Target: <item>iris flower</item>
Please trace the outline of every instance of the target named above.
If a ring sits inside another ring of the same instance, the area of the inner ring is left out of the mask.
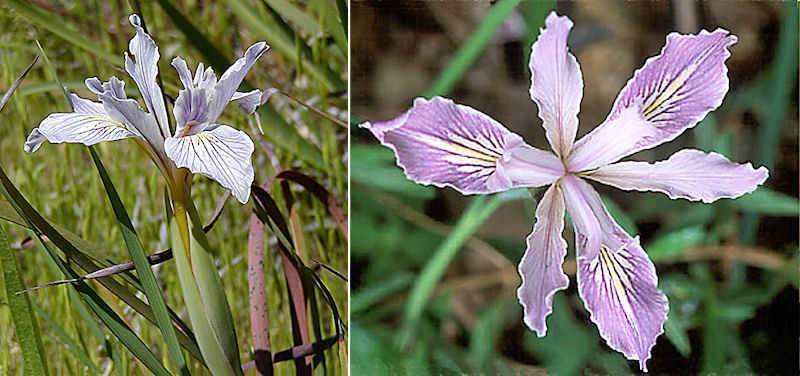
[[[646,362],[667,318],[668,298],[658,289],[655,268],[636,237],[628,235],[609,214],[595,189],[586,180],[592,180],[626,190],[663,192],[671,198],[709,203],[721,198],[734,198],[750,192],[767,179],[768,169],[733,163],[719,154],[690,149],[679,151],[666,160],[653,163],[618,160],[674,139],[720,105],[728,89],[726,61],[737,38],[723,29],[691,35],[669,34],[660,55],[649,58],[622,89],[605,121],[575,143],[583,87],[582,74],[576,58],[569,52],[566,41],[573,22],[552,12],[532,49],[530,64],[532,76],[530,95],[537,106],[552,151],[538,150],[485,114],[445,98],[416,99],[411,110],[388,122],[362,124],[384,145],[393,149],[407,176],[418,183],[451,187],[464,194],[487,194],[519,187],[548,187],[538,205],[532,233],[527,238],[527,249],[518,268],[522,281],[517,293],[524,310],[524,322],[541,337],[546,334],[546,317],[551,312],[554,293],[567,288],[569,282],[561,267],[568,245],[562,236],[565,209],[571,216],[575,232],[578,289],[591,318],[610,347],[639,362],[640,369],[646,372]]]
[[[171,136],[163,94],[157,82],[159,51],[154,41],[144,30],[138,15],[133,14],[128,18],[136,33],[129,43],[129,50],[135,61],[125,52],[125,69],[137,85],[147,109],[143,110],[135,100],[127,97],[124,90],[124,82],[114,77],[103,83],[95,76],[84,81],[88,89],[98,96],[99,103],[69,93],[74,112],[49,114],[30,134],[23,148],[28,152],[35,152],[45,140],[54,143],[78,143],[93,145],[100,142],[132,138],[143,147],[173,188],[182,187],[184,175],[181,168],[209,177],[231,191],[241,203],[247,203],[254,174],[251,158],[255,147],[248,135],[229,126],[217,124],[217,119],[230,101],[237,99],[244,112],[253,113],[260,100],[260,91],[256,90],[246,93],[236,91],[248,70],[269,47],[263,42],[254,43],[218,80],[212,69],[199,64],[193,78],[183,58],[176,57],[172,62],[184,87],[180,92],[174,106],[173,113],[177,124],[175,133]]]

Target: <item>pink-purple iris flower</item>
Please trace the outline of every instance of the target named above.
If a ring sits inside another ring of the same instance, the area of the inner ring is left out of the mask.
[[[411,110],[388,122],[361,124],[397,154],[397,161],[410,179],[422,184],[450,186],[464,194],[487,194],[515,188],[549,186],[536,209],[536,221],[518,270],[523,280],[517,295],[524,308],[524,322],[540,336],[546,335],[546,317],[552,310],[553,294],[568,287],[568,279],[562,270],[567,244],[562,236],[565,209],[571,216],[576,236],[578,289],[591,318],[610,347],[639,362],[640,368],[646,372],[646,362],[667,318],[668,298],[658,289],[655,268],[636,237],[629,236],[610,215],[588,179],[626,190],[663,192],[673,199],[681,198],[709,203],[721,198],[734,198],[750,192],[767,179],[768,169],[733,163],[719,154],[684,148],[664,161],[653,163],[618,160],[674,139],[720,105],[728,89],[726,61],[737,38],[725,30],[702,31],[697,35],[669,34],[660,55],[648,59],[620,92],[607,119],[591,132],[575,142],[583,86],[581,70],[575,57],[569,52],[566,41],[573,22],[551,12],[537,41],[533,44],[530,62],[532,77],[530,95],[537,105],[552,152],[534,148],[492,118],[474,109],[441,97],[416,99]]]

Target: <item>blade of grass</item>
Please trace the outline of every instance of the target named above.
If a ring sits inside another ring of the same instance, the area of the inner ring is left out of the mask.
[[[432,257],[424,267],[419,277],[415,283],[409,296],[405,311],[403,327],[399,343],[402,348],[407,347],[414,336],[417,325],[436,285],[447,267],[465,243],[480,226],[503,202],[527,196],[526,192],[518,190],[512,190],[492,197],[480,196],[473,200],[452,231],[434,253]]]
[[[791,92],[797,79],[798,43],[798,10],[796,2],[787,2],[784,6],[784,19],[781,25],[781,33],[771,79],[769,109],[764,116],[763,123],[758,136],[756,161],[770,169],[774,166],[780,140],[780,132],[785,123],[787,110],[790,106]],[[757,214],[747,213],[743,216],[741,224],[740,241],[746,245],[752,244],[758,227],[759,218]],[[797,107],[793,106],[793,117],[797,116]]]
[[[79,282],[70,286],[80,294],[81,299],[87,304],[94,313],[131,353],[135,356],[152,372],[156,375],[169,375],[169,373],[145,344],[141,340],[107,304],[84,282]],[[18,213],[28,215],[22,206],[21,197],[10,183],[4,170],[0,166],[0,177],[3,185],[2,194],[10,201],[17,205]],[[39,230],[36,226],[36,238],[41,246],[45,249],[47,254],[57,265],[62,274],[68,278],[74,278],[78,276],[56,253],[48,244],[41,241]],[[34,227],[34,217],[40,217],[37,212],[35,216],[24,217],[31,227]]]
[[[469,37],[462,45],[456,54],[442,71],[436,80],[432,85],[422,96],[429,98],[438,95],[447,95],[466,71],[473,63],[493,36],[496,30],[521,1],[519,0],[499,0],[491,9],[486,17]]]
[[[3,279],[8,303],[11,313],[15,334],[22,350],[23,364],[23,374],[28,375],[49,375],[46,358],[44,355],[40,332],[36,318],[32,311],[30,299],[27,295],[19,295],[15,293],[24,289],[24,285],[15,256],[8,242],[7,237],[2,225],[0,225],[0,264],[3,270]]]
[[[36,232],[33,238],[37,239],[38,243],[47,246],[41,239],[42,234],[46,235],[53,243],[66,254],[71,261],[76,263],[80,268],[89,272],[93,272],[100,269],[79,247],[79,243],[73,243],[61,232],[42,217],[19,192],[10,180],[0,165],[0,182],[2,186],[2,192],[20,216],[25,215],[26,226]],[[118,282],[112,278],[98,278],[99,282],[150,322],[157,323],[150,307]],[[193,356],[202,361],[202,357],[193,336],[192,332],[175,313],[171,312],[172,319],[181,330],[179,337],[181,343]],[[68,279],[79,279],[76,275]]]
[[[334,92],[345,90],[346,86],[336,74],[328,68],[317,65],[310,61],[310,49],[307,45],[294,35],[287,35],[284,30],[274,27],[272,22],[266,22],[258,17],[258,13],[246,0],[225,0],[227,4],[234,14],[258,36],[263,38],[281,54],[294,63],[298,64],[329,91]],[[301,57],[298,57],[297,50],[301,52]]]
[[[94,147],[87,147],[95,164],[112,207],[123,237],[143,288],[149,304],[155,317],[158,326],[166,342],[171,359],[177,369],[181,375],[189,375],[188,367],[184,358],[159,285],[151,268],[149,260],[143,248],[141,241],[138,236],[123,204]]]
[[[102,372],[85,351],[82,351],[76,342],[68,335],[66,331],[57,321],[38,305],[32,302],[32,308],[36,311],[38,316],[42,318],[59,339],[68,349],[72,353],[85,365],[92,374],[101,375]]]
[[[8,3],[14,10],[31,22],[51,32],[56,36],[63,39],[71,44],[88,52],[106,61],[112,65],[117,66],[121,60],[120,56],[110,53],[98,44],[82,36],[82,34],[73,24],[56,14],[39,6],[20,0],[9,0]]]

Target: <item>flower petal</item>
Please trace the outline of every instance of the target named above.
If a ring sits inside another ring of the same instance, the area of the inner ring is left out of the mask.
[[[704,118],[706,114],[719,106],[728,90],[727,68],[724,61],[730,56],[728,48],[738,40],[722,28],[711,32],[703,30],[697,35],[681,35],[673,32],[667,36],[666,44],[660,55],[648,59],[644,66],[636,72],[619,94],[612,110],[604,123],[576,143],[568,163],[572,171],[585,171],[618,160],[627,155],[670,141]],[[605,148],[612,140],[618,144],[615,153],[597,161],[591,157],[599,149]],[[625,116],[634,119],[628,112],[633,111],[639,112],[639,121],[619,122],[617,118]]]
[[[109,117],[117,122],[125,125],[127,129],[143,137],[154,150],[163,155],[163,146],[164,138],[161,134],[153,116],[144,111],[134,99],[126,98],[119,98],[110,90],[100,94],[99,98],[103,104],[105,110]]]
[[[162,92],[155,79],[158,74],[158,61],[160,57],[157,45],[141,26],[141,21],[138,15],[132,14],[128,19],[136,31],[136,35],[129,42],[129,52],[137,59],[135,63],[126,52],[125,56],[125,68],[128,73],[136,82],[143,99],[148,109],[155,120],[163,137],[169,134],[169,125],[167,121],[167,115]]]
[[[250,187],[254,179],[254,172],[251,159],[254,149],[254,145],[250,138],[245,133],[228,126],[216,124],[203,131],[193,135],[182,137],[170,137],[165,142],[166,152],[169,158],[175,162],[178,167],[187,168],[193,173],[199,173],[218,182],[224,187],[231,190],[235,197],[243,204],[248,201],[250,193]]]
[[[179,95],[175,102],[173,110],[177,124],[176,131],[176,136],[186,133],[185,127],[194,124],[203,124],[209,122],[208,113],[209,109],[208,104],[208,96],[205,88],[187,88],[179,91]]]
[[[646,162],[622,162],[605,166],[587,174],[588,178],[626,190],[655,191],[666,193],[672,199],[684,198],[693,201],[701,200],[707,204],[722,198],[735,198],[754,190],[768,178],[768,171],[764,166],[754,170],[750,163],[738,164],[731,162],[719,154],[690,149],[684,149],[674,154],[667,160],[651,164]]]
[[[214,92],[211,98],[209,114],[209,121],[215,121],[220,115],[233,96],[246,74],[259,57],[270,48],[264,41],[253,44],[248,48],[243,57],[239,59],[225,71],[214,87]]]
[[[527,238],[527,249],[519,265],[519,272],[523,282],[517,292],[518,298],[524,309],[524,322],[541,337],[546,336],[546,316],[552,312],[552,301],[556,292],[567,288],[569,280],[562,270],[562,266],[566,253],[567,245],[561,234],[564,226],[564,214],[565,206],[563,194],[558,184],[552,184],[545,193],[536,210],[536,221],[533,231]]]
[[[88,146],[104,141],[112,141],[132,137],[138,137],[136,133],[129,131],[125,125],[113,119],[106,114],[92,113],[54,113],[47,116],[30,134],[24,146],[25,152],[35,152],[45,140],[54,143],[81,143]]]
[[[602,240],[604,236],[603,229],[598,221],[590,204],[594,198],[586,196],[592,192],[585,192],[582,188],[581,182],[585,184],[580,178],[573,175],[565,175],[561,181],[561,186],[563,190],[567,209],[572,220],[575,231],[575,240],[577,255],[585,257],[594,258],[599,251]]]
[[[541,152],[542,157],[550,156],[544,167],[536,169],[538,161],[524,161],[516,158],[509,151],[514,150],[521,155],[527,155],[526,151],[534,148],[524,146],[522,139],[488,116],[470,107],[456,104],[451,100],[439,96],[429,100],[417,98],[409,111],[390,121],[378,123],[364,123],[359,126],[369,129],[381,143],[395,151],[398,165],[402,167],[409,178],[420,184],[430,184],[441,187],[450,186],[464,194],[487,193],[497,192],[521,185],[533,185],[511,180],[504,171],[507,164],[517,176],[525,164],[532,166],[528,180],[538,182],[537,186],[551,183],[563,174],[563,167],[559,173],[548,172],[548,166],[559,163],[557,157],[547,152]]]
[[[640,245],[638,237],[632,238],[615,222],[603,205],[598,194],[589,184],[578,178],[568,176],[573,179],[564,179],[564,192],[567,199],[571,195],[579,195],[596,218],[602,230],[602,238],[597,251],[587,255],[584,249],[578,248],[578,289],[592,320],[598,327],[600,333],[610,347],[622,353],[629,359],[638,360],[642,370],[646,372],[646,362],[658,336],[662,333],[668,309],[667,297],[657,289],[657,278],[654,266]],[[583,231],[576,223],[576,233]]]
[[[546,131],[546,136],[556,154],[562,156],[567,156],[572,146],[578,127],[578,115],[583,89],[581,70],[576,58],[569,51],[567,45],[567,39],[569,32],[573,25],[572,21],[566,17],[559,17],[552,11],[546,20],[546,26],[541,32],[537,40],[533,45],[530,58],[531,82],[530,93],[531,97],[538,105],[540,118]]]
[[[248,92],[235,92],[231,100],[234,101],[238,101],[239,106],[242,111],[249,115],[254,113],[255,111],[262,102],[262,91],[255,89]]]

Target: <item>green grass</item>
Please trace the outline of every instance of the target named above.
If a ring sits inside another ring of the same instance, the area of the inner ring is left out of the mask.
[[[35,154],[26,154],[21,148],[28,133],[49,113],[70,111],[53,77],[40,61],[0,116],[0,162],[25,197],[47,218],[100,246],[105,257],[117,261],[130,260],[124,238],[86,148],[75,144],[45,145]],[[76,27],[76,34],[96,45],[97,53],[80,47],[54,34],[58,30],[33,23],[12,5],[0,6],[0,87],[7,88],[38,52],[35,41],[40,41],[59,78],[67,84],[97,75],[103,81],[114,75],[126,81],[126,88],[135,90],[135,85],[125,73],[114,69],[124,63],[122,54],[132,34],[126,17],[132,10],[118,2],[91,1],[63,6],[60,2],[48,9],[61,20]],[[47,314],[38,316],[46,360],[51,375],[86,374],[88,361],[104,371],[113,366],[117,375],[148,374],[97,320],[88,321],[80,306],[72,304],[68,287],[57,286],[30,293],[34,308]],[[273,172],[269,159],[259,145],[260,136],[271,146],[282,167],[296,169],[316,178],[345,206],[347,176],[344,156],[344,130],[277,94],[270,101],[295,137],[319,154],[319,161],[313,165],[296,153],[296,147],[273,142],[273,121],[262,115],[263,135],[254,134],[247,118],[231,104],[220,121],[249,133],[257,145],[254,160],[257,181],[265,181]],[[170,247],[163,202],[164,182],[158,171],[133,142],[119,141],[96,146],[147,253]],[[249,215],[252,202],[244,206],[232,199],[208,238],[217,251],[217,260],[235,322],[242,363],[252,360],[247,287],[247,240]],[[247,76],[248,82],[258,88],[277,87],[339,118],[346,112],[347,96],[329,92],[331,84],[317,80],[295,62],[299,59],[274,48],[265,54]],[[170,1],[230,62],[239,56],[248,45],[265,38],[236,17],[224,3],[201,3],[194,1]],[[161,52],[160,71],[166,93],[175,98],[179,81],[169,62],[175,55],[183,56],[192,68],[199,60],[209,63],[202,48],[197,48],[157,3],[143,2],[143,17]],[[308,193],[295,189],[295,199],[300,201],[307,244],[311,244],[314,257],[341,271],[347,271],[347,244],[324,207]],[[267,292],[272,350],[277,351],[292,347],[291,323],[285,282],[272,236],[267,254]],[[340,83],[346,78],[346,55],[334,40],[310,35],[290,19],[285,26],[295,30],[296,40],[308,46],[307,66],[326,67]],[[124,320],[172,373],[176,371],[159,328],[139,316],[100,285],[89,283]],[[0,349],[0,373],[23,374],[22,358],[4,291],[0,297],[0,343],[11,344]],[[26,288],[63,278],[57,271],[47,267],[49,258],[37,249],[14,250]],[[173,260],[153,269],[168,304],[187,320]],[[224,191],[218,184],[202,177],[195,177],[193,196],[201,217],[210,216]],[[304,25],[313,20],[332,27],[328,12],[292,1]],[[347,285],[329,274],[321,274],[346,318]],[[338,346],[326,352],[327,374],[341,374],[342,368]],[[30,234],[21,227],[3,223],[13,247]],[[328,309],[321,309],[324,336],[334,334]],[[197,361],[183,351],[192,374],[208,374]],[[269,12],[261,1],[247,2],[262,21]],[[294,362],[276,364],[277,375],[294,374]],[[87,89],[73,88],[82,97],[95,99]],[[42,85],[50,88],[45,91],[24,90]],[[103,56],[109,54],[115,58],[111,62]]]

